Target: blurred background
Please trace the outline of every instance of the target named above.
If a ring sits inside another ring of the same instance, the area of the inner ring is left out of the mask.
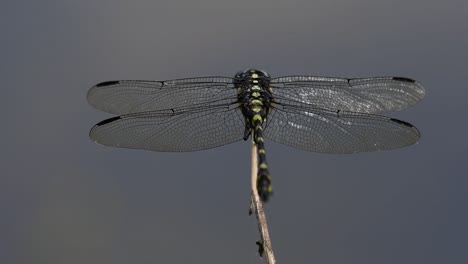
[[[266,207],[272,240],[278,263],[400,263],[468,263],[467,162],[467,90],[468,2],[460,0],[436,1],[409,0],[379,1],[364,0],[268,1],[150,1],[146,0],[126,1],[4,1],[0,7],[1,97],[2,119],[0,159],[0,264],[42,263],[261,263],[255,243],[259,238],[255,218],[247,215],[250,195],[250,145],[242,142],[215,149],[189,153],[161,153],[103,147],[89,140],[88,131],[96,123],[111,116],[91,108],[86,101],[87,90],[96,83],[107,80],[130,79],[166,80],[176,78],[216,75],[232,76],[239,70],[250,68],[264,69],[273,76],[300,74],[348,77],[401,76],[416,79],[426,87],[427,96],[420,104],[401,112],[387,114],[414,124],[422,133],[420,144],[393,151],[347,155],[326,155],[307,152],[267,142],[275,195]]]

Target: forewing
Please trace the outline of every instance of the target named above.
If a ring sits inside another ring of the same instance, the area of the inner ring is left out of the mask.
[[[244,119],[238,108],[232,109],[225,107],[219,107],[215,108],[211,107],[197,111],[182,111],[178,112],[166,111],[155,111],[125,115],[104,120],[93,127],[90,132],[91,139],[100,144],[116,147],[151,150],[152,151],[172,152],[193,151],[207,149],[217,147],[237,141],[243,138],[245,126]]]
[[[236,92],[232,84],[232,78],[220,77],[200,77],[198,78],[193,78],[165,81],[151,81],[133,80],[111,81],[101,83],[96,85],[89,90],[87,96],[88,102],[94,107],[100,110],[118,115],[123,115],[133,113],[168,109],[211,104],[218,104],[221,102],[230,102],[235,100],[236,96]]]
[[[334,112],[313,108],[301,108],[293,106],[284,106],[283,109],[273,108],[268,117],[268,122],[264,132],[266,138],[279,143],[293,147],[309,151],[325,153],[353,153],[395,149],[414,144],[420,139],[420,132],[413,126],[406,122],[384,116],[343,111]]]
[[[408,78],[394,77],[359,78],[351,79],[323,77],[305,76],[288,76],[270,80],[274,98],[277,102],[287,104],[298,106],[308,105],[333,111],[337,110],[366,113],[376,113],[399,110],[415,104],[423,98],[425,94],[424,88],[417,82]]]

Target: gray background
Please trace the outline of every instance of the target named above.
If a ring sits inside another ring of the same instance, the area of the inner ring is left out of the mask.
[[[90,141],[87,134],[91,126],[109,116],[90,107],[85,98],[87,90],[97,82],[118,79],[166,79],[212,75],[233,76],[236,71],[252,67],[265,69],[273,76],[300,74],[352,77],[396,75],[414,78],[426,86],[426,99],[415,107],[389,115],[411,122],[422,131],[422,139],[418,145],[394,151],[348,155],[326,155],[306,152],[267,142],[275,194],[267,209],[273,244],[279,263],[468,263],[467,162],[467,89],[468,5],[465,0],[433,1],[415,0],[373,1],[369,0],[341,1],[154,1],[48,1],[5,1],[0,7],[1,47],[1,103],[0,256],[1,264],[42,263],[260,263],[255,245],[258,235],[254,218],[247,215],[250,183],[249,144],[242,142],[211,150],[189,153],[160,153],[104,147]]]

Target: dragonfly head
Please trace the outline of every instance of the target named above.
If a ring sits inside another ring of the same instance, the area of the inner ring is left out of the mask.
[[[271,78],[269,74],[262,70],[252,69],[245,69],[247,70],[237,72],[237,73],[234,78],[238,80],[243,80],[253,78],[263,78],[261,79],[267,78],[267,79]]]

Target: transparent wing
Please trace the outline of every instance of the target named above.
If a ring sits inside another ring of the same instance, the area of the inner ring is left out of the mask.
[[[232,78],[220,77],[200,77],[198,78],[193,78],[165,81],[151,81],[133,80],[111,81],[101,83],[96,85],[89,90],[87,96],[88,102],[94,107],[103,111],[119,115],[134,113],[192,106],[209,103],[217,104],[221,101],[231,101],[236,99],[236,91],[233,87],[232,82]]]
[[[171,152],[194,151],[212,148],[228,144],[242,139],[244,135],[245,123],[243,116],[238,108],[232,109],[222,106],[187,111],[174,111],[169,110],[130,114],[112,118],[103,121],[94,126],[90,132],[90,138],[100,144],[117,147],[150,150],[155,151]]]
[[[396,77],[359,78],[353,79],[323,77],[303,76],[289,76],[272,79],[271,84],[275,100],[280,103],[301,106],[305,104],[320,108],[327,109],[332,111],[337,110],[366,113],[377,113],[389,111],[396,111],[415,104],[423,98],[425,94],[424,88],[417,82],[408,78]]]
[[[294,106],[281,106],[283,109],[273,108],[268,117],[268,122],[264,132],[265,137],[273,141],[286,145],[304,150],[325,153],[347,153],[364,152],[395,149],[414,144],[419,140],[420,134],[418,130],[409,123],[388,117],[363,113],[348,112],[344,111],[334,112],[313,108],[302,108]]]

